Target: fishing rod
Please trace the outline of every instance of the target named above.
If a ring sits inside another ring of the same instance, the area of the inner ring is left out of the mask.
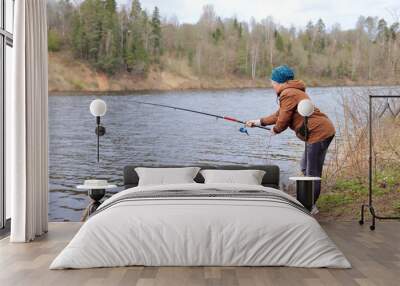
[[[217,119],[222,119],[228,121],[246,125],[245,124],[245,121],[240,120],[229,116],[223,116],[215,114],[199,111],[186,108],[179,107],[162,104],[158,104],[154,103],[132,100],[134,102],[140,104],[148,105],[152,106],[161,107],[177,110],[189,112],[198,114],[206,116],[213,117]],[[270,130],[270,128],[263,126],[258,125],[254,125],[254,127],[266,130]],[[242,133],[246,133],[248,135],[249,135],[246,128],[242,127],[238,130]]]

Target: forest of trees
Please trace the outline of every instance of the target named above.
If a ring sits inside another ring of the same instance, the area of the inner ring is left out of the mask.
[[[139,0],[131,0],[131,7],[118,6],[115,0],[84,0],[77,3],[66,0],[54,0],[48,2],[49,51],[70,50],[77,59],[87,61],[95,69],[109,74],[130,73],[146,76],[150,68],[163,70],[168,59],[184,60],[196,76],[218,78],[232,75],[252,79],[262,78],[270,74],[271,69],[276,65],[287,64],[294,67],[298,75],[305,78],[361,81],[368,80],[398,80],[400,71],[400,25],[395,16],[389,21],[373,17],[360,16],[353,29],[343,30],[339,24],[327,28],[322,18],[315,22],[310,21],[305,28],[286,27],[276,24],[272,18],[268,17],[260,21],[252,20],[248,23],[232,18],[221,19],[210,5],[205,6],[198,22],[194,24],[180,23],[177,18],[163,19],[157,6],[150,13],[142,8]]]

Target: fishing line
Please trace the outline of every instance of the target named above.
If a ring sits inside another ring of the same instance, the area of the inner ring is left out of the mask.
[[[265,143],[266,149],[265,157],[263,156],[259,158],[262,158],[264,161],[265,159],[265,164],[269,164],[271,160],[270,159],[271,152],[270,151],[272,144],[272,139],[273,135],[268,134],[266,139],[262,136],[260,136],[258,141],[260,145],[264,145]]]
[[[135,100],[132,100],[132,102],[139,104],[171,109],[175,110],[184,111],[201,115],[215,118],[216,120],[220,119],[240,124],[242,124],[243,125],[239,128],[239,132],[248,136],[249,136],[248,130],[246,126],[246,122],[229,116],[225,116],[217,114],[210,113],[196,110],[174,106],[163,104],[153,103]],[[267,151],[266,158],[261,157],[261,158],[266,160],[266,163],[268,163],[270,154],[269,150],[271,146],[271,139],[272,135],[268,134],[269,138],[267,140]],[[258,125],[254,125],[253,127],[266,130],[271,130],[271,128],[263,126]]]
[[[226,116],[199,111],[186,108],[178,107],[164,104],[160,104],[133,100],[131,101],[137,103],[147,105],[159,107],[166,108],[194,113],[206,116],[213,117],[217,119],[221,119],[226,121],[235,122],[233,123],[243,124],[243,125],[239,130],[239,132],[249,135],[247,129],[245,125],[245,121],[241,120],[228,116]],[[266,130],[270,130],[270,128],[264,126],[256,125],[253,127]]]

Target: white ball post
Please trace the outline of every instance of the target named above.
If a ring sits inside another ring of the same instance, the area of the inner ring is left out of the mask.
[[[104,100],[98,99],[96,99],[91,102],[90,107],[90,111],[92,115],[96,117],[96,122],[97,126],[96,127],[95,132],[97,136],[97,162],[99,162],[99,144],[100,136],[103,136],[105,133],[105,127],[100,124],[100,118],[106,114],[107,110],[107,106]]]

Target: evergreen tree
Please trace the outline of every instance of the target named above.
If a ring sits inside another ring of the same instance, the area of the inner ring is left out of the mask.
[[[284,50],[284,42],[282,37],[280,33],[279,33],[276,29],[274,33],[275,41],[275,45],[276,49],[280,52],[283,52]]]
[[[215,45],[219,45],[218,44],[221,40],[223,38],[223,34],[221,29],[218,26],[215,31],[212,33],[212,37]]]
[[[305,51],[311,51],[313,47],[314,33],[314,25],[312,21],[309,21],[306,26],[305,32],[304,33],[301,37],[302,44]]]
[[[105,0],[103,13],[102,26],[102,32],[100,48],[100,57],[97,63],[99,69],[111,74],[115,72],[118,68],[120,64],[120,52],[119,44],[120,46],[119,35],[119,26],[117,14],[116,9],[116,0]]]
[[[324,51],[326,44],[326,34],[325,36],[326,31],[326,27],[322,19],[319,19],[317,22],[315,27],[316,33],[314,48],[314,49],[317,53],[321,53]]]
[[[131,10],[131,14],[130,14],[132,22],[133,21],[139,21],[142,14],[142,10],[141,5],[139,1],[140,0],[133,0]]]
[[[154,9],[152,16],[151,25],[152,30],[151,31],[151,38],[150,36],[151,42],[151,46],[153,61],[157,63],[161,62],[160,61],[160,57],[162,53],[162,38],[161,23],[159,11],[157,5]]]
[[[235,16],[233,24],[234,29],[238,32],[237,33],[239,40],[242,36],[243,32],[243,27],[241,22],[240,24]]]
[[[248,59],[248,53],[246,45],[246,42],[243,40],[241,40],[239,44],[239,48],[237,52],[235,67],[235,73],[239,75],[244,76],[249,74]]]
[[[86,55],[84,47],[86,43],[86,42],[83,37],[83,24],[81,20],[80,14],[76,11],[75,11],[72,17],[71,43],[72,49],[76,57],[84,59]]]
[[[81,36],[82,34],[83,47],[83,51],[85,58],[95,64],[97,63],[100,57],[100,49],[103,32],[103,12],[104,8],[103,4],[101,0],[87,0],[82,3],[79,16],[82,27]]]
[[[379,41],[385,44],[390,40],[390,30],[387,25],[387,23],[384,19],[380,19],[378,23],[378,37]]]
[[[390,33],[392,41],[396,41],[397,37],[397,33],[398,35],[400,31],[400,23],[398,22],[394,22],[390,27]]]
[[[120,37],[120,50],[121,48],[120,54],[124,67],[125,70],[126,68],[126,58],[128,49],[127,45],[129,26],[129,17],[128,12],[125,6],[122,6],[121,10],[119,14]]]
[[[149,41],[151,30],[150,24],[149,17],[146,11],[144,9],[142,12],[142,30],[144,47],[147,53],[148,53],[149,49]]]
[[[127,51],[124,60],[128,71],[136,73],[145,73],[148,68],[148,56],[147,52],[145,48],[144,37],[144,26],[147,25],[147,18],[145,18],[139,1],[137,0],[133,0],[132,4],[129,23],[129,31],[127,36],[128,40],[127,47]]]
[[[74,14],[72,18],[72,31],[71,39],[73,51],[76,55],[89,61],[97,68],[102,71],[112,74],[120,67],[120,53],[119,26],[116,8],[116,0],[85,0]]]

